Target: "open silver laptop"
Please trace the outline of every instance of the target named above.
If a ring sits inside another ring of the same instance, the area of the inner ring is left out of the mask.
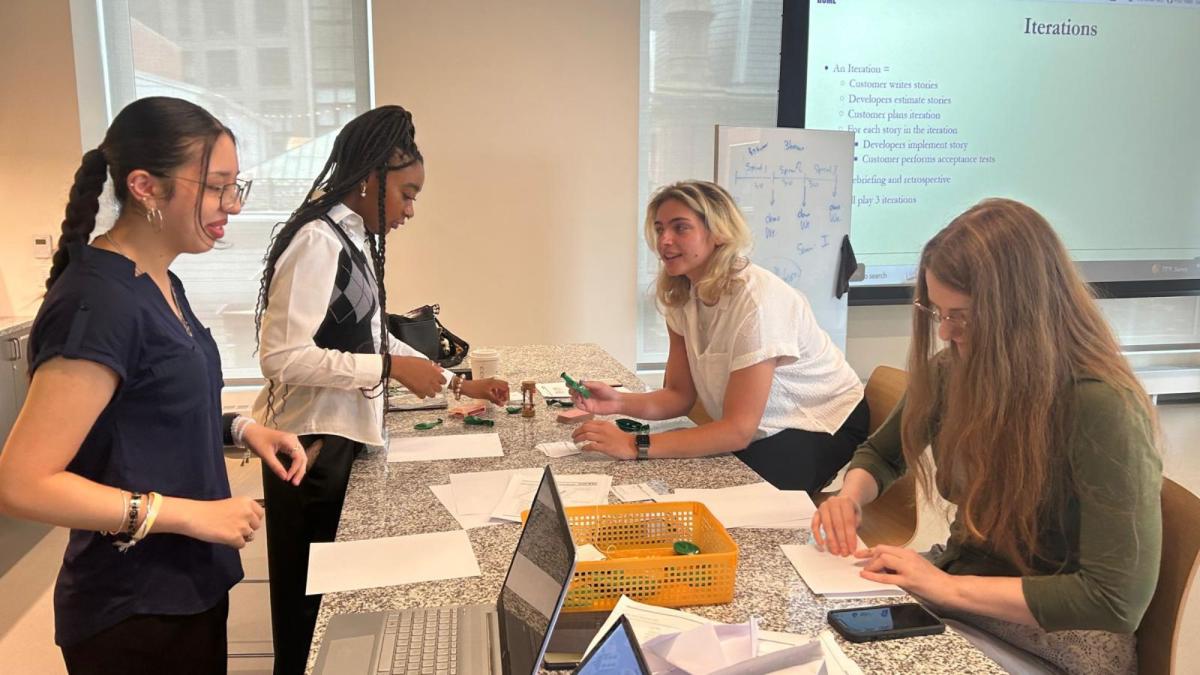
[[[385,673],[432,673],[444,675],[535,675],[539,670],[549,637],[562,606],[575,566],[575,548],[552,472],[546,467],[496,604],[421,608],[396,611],[337,615],[329,620],[314,671],[318,675],[343,675]]]

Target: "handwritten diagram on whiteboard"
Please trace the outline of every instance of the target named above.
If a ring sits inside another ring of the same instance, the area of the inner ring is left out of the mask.
[[[744,215],[756,241],[751,259],[806,295],[819,322],[839,347],[845,349],[847,296],[837,299],[835,293],[842,238],[850,233],[854,147],[854,135],[850,132],[781,128],[717,127],[715,180],[730,191]]]

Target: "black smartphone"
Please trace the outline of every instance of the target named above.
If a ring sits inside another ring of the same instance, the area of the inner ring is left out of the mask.
[[[938,634],[944,632],[946,626],[939,618],[917,603],[902,603],[896,604],[828,611],[827,618],[828,622],[838,633],[851,642],[862,642]]]

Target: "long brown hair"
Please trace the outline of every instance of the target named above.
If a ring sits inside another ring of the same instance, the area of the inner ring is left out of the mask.
[[[929,494],[935,488],[931,467],[920,460],[928,442],[936,444],[938,481],[956,502],[963,535],[990,548],[1028,574],[1039,555],[1038,537],[1043,519],[1061,514],[1070,490],[1066,455],[1075,416],[1073,386],[1078,378],[1095,378],[1112,386],[1152,422],[1156,418],[1148,397],[1120,352],[1115,337],[1057,235],[1043,217],[1027,205],[1009,199],[988,199],[965,211],[928,242],[922,251],[916,285],[916,300],[929,307],[926,273],[971,299],[962,353],[952,346],[935,357],[934,325],[923,312],[914,312],[907,401],[902,418],[904,456]]]

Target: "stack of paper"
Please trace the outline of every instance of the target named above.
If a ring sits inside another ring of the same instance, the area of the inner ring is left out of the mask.
[[[595,505],[608,504],[607,496],[611,487],[612,477],[608,475],[596,474],[556,474],[555,480],[564,507]],[[522,511],[529,509],[540,483],[542,471],[538,470],[538,476],[517,474],[512,476],[503,495],[491,512],[491,517],[520,523]]]
[[[450,485],[429,486],[432,492],[464,529],[514,522],[520,522],[520,513],[529,508],[542,478],[543,468],[531,468],[482,472],[450,474]],[[555,478],[564,506],[577,506],[606,504],[612,476],[596,474],[556,474]]]
[[[497,433],[480,434],[443,435],[437,436],[411,436],[394,438],[389,441],[387,461],[391,462],[444,460],[449,459],[503,456],[503,450]]]
[[[675,489],[674,494],[658,496],[657,501],[696,501],[704,503],[725,528],[757,528],[798,529],[809,525],[816,508],[808,494],[803,491],[781,491],[765,481],[741,486],[717,489]]]
[[[317,594],[455,578],[480,576],[480,570],[470,542],[464,531],[455,531],[357,541],[311,544],[309,558],[306,594]]]
[[[647,605],[622,596],[588,648],[589,653],[597,642],[622,615],[626,617],[646,657],[651,672],[696,675],[733,675],[739,673],[786,673],[792,675],[862,675],[862,671],[841,650],[831,633],[825,631],[817,638],[778,632],[761,630],[753,617],[745,624],[725,625],[683,611]]]
[[[897,586],[875,582],[861,577],[860,573],[867,561],[853,556],[842,557],[818,550],[812,543],[804,545],[781,545],[783,552],[812,592],[832,599],[845,598],[882,597],[903,595],[904,591]],[[864,543],[859,539],[858,549],[866,548]]]

